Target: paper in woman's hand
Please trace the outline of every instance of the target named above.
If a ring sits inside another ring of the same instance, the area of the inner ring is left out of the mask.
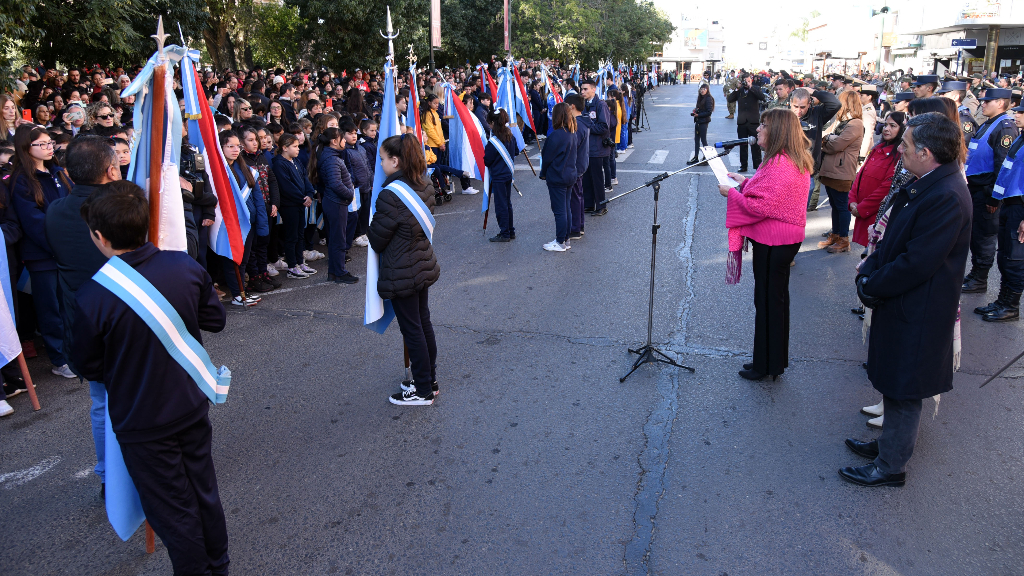
[[[716,157],[718,153],[715,147],[707,146],[701,148],[705,158],[712,158],[707,161],[707,165],[712,169],[717,179],[719,184],[731,187],[738,187],[740,184],[728,176],[728,171],[721,159]]]

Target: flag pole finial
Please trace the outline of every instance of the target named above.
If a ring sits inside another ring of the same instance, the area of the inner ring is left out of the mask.
[[[418,60],[414,52],[413,44],[408,44],[409,53],[408,58],[410,66],[414,67]]]
[[[158,25],[156,34],[150,36],[155,39],[157,44],[157,50],[160,54],[163,58],[164,50],[164,46],[166,39],[170,36],[167,34],[165,34],[163,25],[162,20],[162,16],[158,16]]]
[[[393,64],[395,55],[394,50],[393,40],[398,37],[400,31],[398,32],[394,32],[390,12],[390,5],[387,8],[387,32],[386,36],[381,30],[380,35],[388,40],[388,51],[387,60]]]

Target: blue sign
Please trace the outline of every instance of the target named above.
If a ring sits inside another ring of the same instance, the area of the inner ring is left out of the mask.
[[[977,48],[977,39],[952,39],[951,47],[972,48]]]

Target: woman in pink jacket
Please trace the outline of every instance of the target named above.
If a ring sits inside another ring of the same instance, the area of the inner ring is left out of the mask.
[[[774,381],[788,365],[790,266],[803,241],[806,218],[806,191],[814,163],[809,151],[811,144],[804,135],[796,115],[782,107],[763,112],[756,142],[765,152],[766,159],[750,180],[738,174],[729,174],[740,185],[736,188],[720,185],[720,192],[728,201],[726,220],[730,251],[727,270],[727,283],[734,284],[739,281],[741,266],[741,252],[748,240],[753,245],[753,269],[755,284],[755,333],[752,364],[745,364],[739,375],[747,379],[758,380],[770,375]]]

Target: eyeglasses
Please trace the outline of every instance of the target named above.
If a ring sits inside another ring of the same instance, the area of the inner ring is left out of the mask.
[[[99,119],[104,120],[113,119],[115,115],[111,114],[106,114],[102,115],[97,115],[96,118]]]
[[[54,148],[54,143],[51,139],[51,141],[32,143],[31,146],[36,147],[43,149],[50,149]]]
[[[252,110],[252,107],[250,106],[246,106],[248,107],[243,107],[239,109],[242,111],[248,111]]]

